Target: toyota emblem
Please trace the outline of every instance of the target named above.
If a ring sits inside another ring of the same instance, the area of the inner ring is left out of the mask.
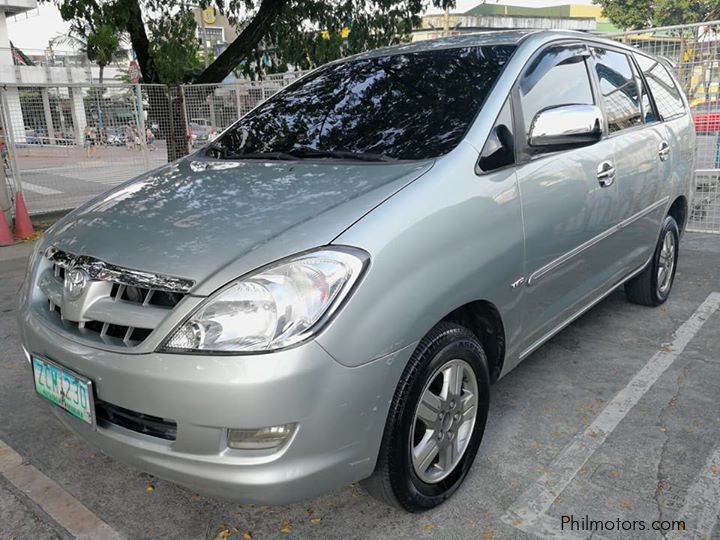
[[[66,298],[73,300],[79,298],[83,293],[89,280],[89,275],[85,270],[78,268],[74,268],[66,271],[64,282],[64,290]]]

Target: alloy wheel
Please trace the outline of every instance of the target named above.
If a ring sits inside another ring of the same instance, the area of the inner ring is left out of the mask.
[[[662,295],[667,294],[671,285],[675,263],[676,241],[675,236],[671,231],[667,231],[663,240],[663,244],[659,256],[657,272],[657,282],[658,292]]]
[[[422,393],[415,414],[410,436],[410,450],[414,471],[422,481],[430,484],[440,482],[454,470],[462,458],[470,440],[477,416],[478,387],[475,375],[470,365],[463,360],[455,359],[446,363],[431,376]]]

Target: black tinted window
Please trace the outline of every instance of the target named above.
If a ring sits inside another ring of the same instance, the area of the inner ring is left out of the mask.
[[[399,159],[421,159],[434,157],[447,153],[459,143],[515,48],[505,45],[438,50],[363,59],[328,65],[271,98],[237,122],[210,150],[215,156],[229,158],[276,152],[310,155],[314,151],[334,151],[383,155]]]
[[[614,132],[632,127],[643,123],[640,101],[639,88],[628,57],[624,54],[618,52],[595,48],[594,52],[595,58],[595,66],[600,86],[600,91],[604,105],[609,131]]]
[[[675,116],[681,115],[685,112],[684,105],[680,93],[668,71],[659,61],[640,54],[635,54],[637,62],[645,77],[658,109],[659,114],[666,120]]]
[[[557,47],[545,52],[542,57],[532,63],[520,86],[522,99],[521,104],[526,129],[528,129],[537,113],[544,109],[563,105],[578,104],[594,104],[591,87],[585,62],[582,56],[568,56],[568,49]]]
[[[487,140],[483,147],[478,163],[479,169],[485,172],[489,172],[512,164],[514,163],[514,145],[512,108],[509,98],[503,107]]]

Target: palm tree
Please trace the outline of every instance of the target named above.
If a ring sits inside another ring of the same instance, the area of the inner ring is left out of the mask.
[[[74,49],[85,54],[89,60],[95,63],[99,68],[99,84],[103,84],[105,67],[113,62],[126,58],[127,52],[124,46],[127,40],[125,36],[119,33],[115,27],[109,24],[100,24],[85,34],[81,34],[74,30],[65,35],[61,35],[51,40],[51,45],[69,45]]]

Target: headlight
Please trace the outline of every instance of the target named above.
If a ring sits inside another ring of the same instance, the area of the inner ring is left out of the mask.
[[[17,300],[19,309],[26,301],[28,292],[33,278],[33,273],[40,254],[40,248],[43,241],[41,237],[40,239],[36,240],[26,266],[26,272],[21,287],[19,291]]]
[[[41,247],[43,243],[43,239],[39,237],[35,242],[30,256],[27,264],[26,273],[31,273],[34,269],[36,263],[41,252]]]
[[[218,352],[244,352],[278,350],[307,339],[331,316],[358,280],[369,258],[365,252],[355,248],[331,247],[299,255],[273,264],[227,285],[204,302],[165,342],[161,349],[171,352],[213,351]]]

